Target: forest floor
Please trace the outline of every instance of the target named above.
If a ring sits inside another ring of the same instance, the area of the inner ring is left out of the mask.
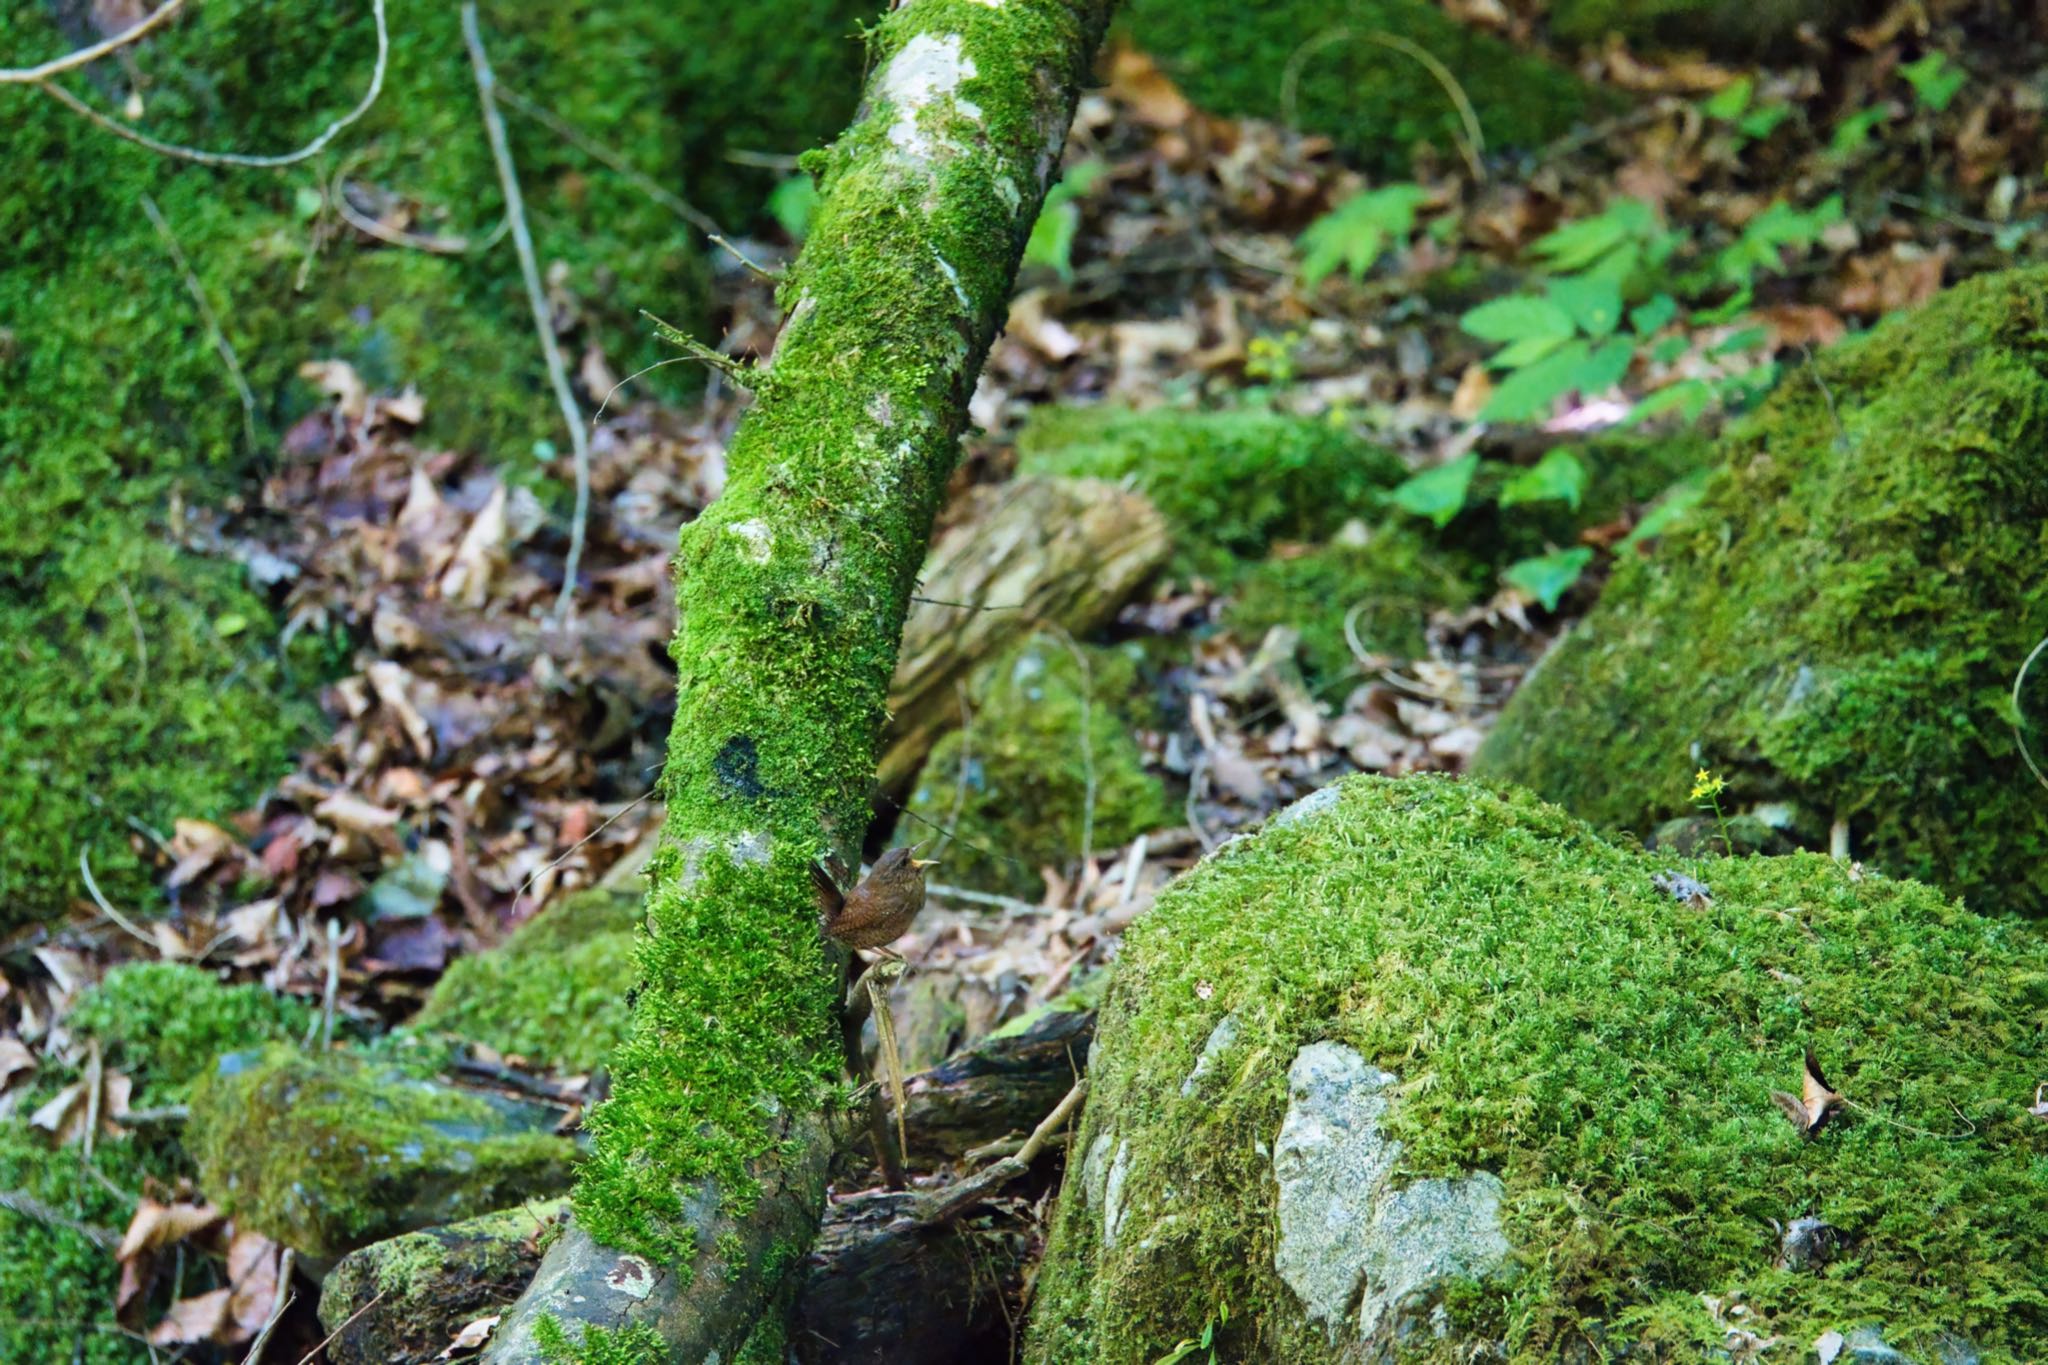
[[[1039,404],[1104,399],[1140,404],[1246,395],[1285,412],[1353,420],[1421,472],[1458,459],[1486,435],[1479,415],[1506,375],[1460,321],[1474,305],[1528,288],[1540,241],[1570,223],[1695,261],[1704,280],[1675,346],[1643,346],[1614,390],[1556,410],[1539,426],[1553,435],[1610,426],[1658,391],[1711,426],[1770,373],[1961,278],[2030,257],[2048,228],[2048,194],[2016,165],[2039,146],[2043,93],[2022,53],[1975,41],[1960,21],[1930,29],[1915,4],[1799,63],[1749,70],[1608,51],[1599,76],[1638,97],[1631,110],[1534,156],[1419,168],[1408,229],[1367,221],[1338,243],[1369,266],[1304,282],[1302,234],[1369,187],[1318,138],[1200,113],[1138,52],[1106,55],[1106,84],[1084,98],[1068,148],[1072,234],[1031,266],[982,380],[956,488],[1007,478],[1019,422]],[[680,410],[645,402],[596,348],[576,361],[582,388],[613,397],[594,425],[589,543],[572,623],[548,624],[561,573],[561,540],[519,468],[534,452],[439,450],[418,437],[436,398],[431,374],[401,392],[370,392],[344,363],[322,362],[315,379],[333,400],[289,432],[268,479],[236,506],[190,514],[188,536],[281,585],[292,630],[345,630],[358,644],[352,672],[322,696],[333,730],[258,807],[223,825],[192,819],[136,835],[157,846],[169,913],[120,925],[92,910],[26,944],[41,970],[7,973],[16,1004],[55,1029],[74,994],[117,961],[159,957],[200,962],[318,1003],[334,974],[338,1012],[368,1031],[403,1021],[453,957],[478,951],[643,848],[662,820],[655,788],[673,696],[669,562],[677,530],[719,494],[726,443],[747,402],[712,373],[703,402]],[[1184,819],[1053,871],[1041,901],[992,908],[939,895],[901,948],[918,976],[974,998],[968,1036],[1012,1020],[1090,978],[1161,883],[1232,832],[1350,771],[1460,770],[1519,677],[1592,598],[1599,564],[1549,611],[1524,587],[1431,620],[1422,657],[1368,657],[1323,689],[1320,727],[1228,689],[1259,644],[1219,625],[1217,585],[1173,581],[1122,612],[1110,636],[1171,640],[1162,691],[1205,717],[1139,735]],[[724,259],[716,272],[724,351],[742,359],[768,351],[779,320],[771,285]],[[787,240],[752,239],[739,247],[770,267],[794,253]],[[1211,754],[1203,781],[1176,754]]]

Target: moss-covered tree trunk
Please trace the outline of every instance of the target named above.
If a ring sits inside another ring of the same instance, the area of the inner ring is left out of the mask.
[[[653,868],[633,1033],[615,1058],[613,1097],[591,1115],[594,1144],[575,1194],[573,1229],[551,1248],[531,1289],[500,1327],[490,1359],[533,1362],[599,1330],[650,1359],[730,1358],[809,1244],[823,1199],[830,1101],[839,1093],[838,956],[821,941],[806,868],[821,853],[858,854],[902,621],[981,363],[1003,317],[1023,244],[1060,155],[1074,103],[1111,0],[904,0],[873,34],[870,80],[857,121],[830,151],[812,154],[823,195],[810,238],[782,291],[788,319],[731,449],[725,495],[684,533],[678,555],[678,704],[663,781],[669,821]]]

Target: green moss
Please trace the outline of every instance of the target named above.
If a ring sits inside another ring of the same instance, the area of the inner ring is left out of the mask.
[[[247,1224],[311,1256],[331,1256],[410,1229],[438,1224],[561,1190],[568,1182],[571,1144],[533,1128],[542,1116],[509,1101],[417,1079],[344,1052],[313,1055],[274,1045],[260,1053],[230,1054],[196,1087],[187,1139],[208,1195]]]
[[[578,894],[525,923],[498,948],[456,961],[440,979],[414,1022],[416,1028],[447,1033],[550,1068],[586,1072],[602,1064],[629,1028],[628,992],[635,978],[633,945],[641,898],[637,892],[596,890]]]
[[[1425,50],[1449,72],[1475,110],[1489,151],[1535,147],[1566,132],[1581,117],[1607,109],[1612,101],[1559,67],[1451,19],[1427,0],[1294,0],[1262,5],[1233,4],[1228,0],[1137,0],[1126,8],[1124,21],[1135,43],[1154,57],[1195,103],[1216,114],[1286,120],[1305,132],[1322,133],[1375,172],[1404,173],[1416,148],[1427,144],[1442,158],[1454,157],[1462,126],[1454,101],[1423,61],[1364,35],[1381,32]],[[1298,73],[1291,107],[1282,100],[1289,72]]]
[[[721,499],[684,530],[676,562],[678,709],[663,775],[668,836],[652,867],[632,1035],[615,1056],[613,1097],[589,1116],[594,1143],[576,1192],[576,1219],[600,1244],[634,1250],[681,1275],[696,1263],[697,1225],[687,1204],[709,1193],[734,1217],[751,1217],[761,1202],[753,1161],[775,1158],[792,1188],[757,1233],[806,1237],[823,1193],[823,1162],[788,1158],[838,1081],[837,962],[818,935],[808,867],[828,847],[852,854],[866,825],[875,754],[904,611],[956,451],[973,377],[1000,321],[1040,191],[1039,160],[1070,111],[1045,109],[1045,91],[1078,88],[1105,7],[1057,0],[927,0],[889,12],[870,45],[876,72],[887,72],[913,41],[959,52],[959,89],[904,120],[902,149],[895,105],[879,96],[834,148],[807,159],[823,183],[809,238],[781,293],[792,314],[728,455],[730,478]]]
[[[1518,1256],[1515,1277],[1458,1286],[1448,1305],[1466,1325],[1500,1333],[1510,1360],[1599,1355],[1683,1360],[1724,1343],[1699,1296],[1740,1297],[1751,1330],[1797,1344],[1874,1319],[1914,1359],[1932,1358],[1936,1328],[1961,1332],[1992,1363],[2032,1358],[2048,1319],[2048,1131],[2025,1111],[2048,1059],[2048,946],[2025,925],[1982,920],[1932,891],[1811,855],[1688,862],[1619,848],[1527,794],[1436,778],[1352,778],[1296,816],[1227,847],[1172,885],[1125,939],[1103,1015],[1078,1153],[1109,1136],[1130,1150],[1115,1246],[1100,1241],[1101,1212],[1067,1187],[1039,1285],[1028,1358],[1040,1362],[1152,1362],[1227,1305],[1220,1354],[1279,1362],[1328,1360],[1331,1348],[1274,1271],[1273,1158],[1293,1056],[1309,1042],[1340,1042],[1400,1078],[1385,1126],[1404,1145],[1399,1180],[1489,1170],[1504,1184],[1503,1227]],[[1855,1109],[1803,1142],[1768,1097],[1797,1081],[1808,1046]],[[1841,1231],[1844,1250],[1823,1274],[1773,1268],[1780,1221],[1816,1216]],[[1712,904],[1692,909],[1651,883],[1676,866],[1708,882]],[[1214,1029],[1229,1016],[1237,1033],[1184,1090]],[[1450,1361],[1463,1343],[1416,1335],[1413,1359]]]
[[[1562,40],[1592,45],[1604,42],[1611,33],[1637,43],[1689,45],[1705,44],[1719,52],[1752,56],[1788,43],[1802,24],[1815,24],[1825,33],[1828,25],[1854,22],[1859,12],[1873,8],[1862,0],[1709,0],[1552,0],[1549,12],[1551,33]]]
[[[1036,408],[1018,438],[1019,472],[1129,482],[1146,493],[1173,525],[1176,540],[1175,573],[1229,574],[1233,559],[1261,556],[1276,540],[1315,541],[1335,533],[1349,518],[1377,513],[1383,492],[1408,474],[1398,457],[1324,421],[1292,417],[1260,409],[1202,412],[1162,409],[1141,412],[1107,406]]]
[[[1479,772],[1524,783],[1589,820],[1646,834],[1658,820],[1689,812],[1692,772],[1704,766],[1727,778],[1726,810],[1764,806],[1809,846],[1824,844],[1835,819],[1847,820],[1855,855],[1963,895],[1981,911],[2048,911],[2048,810],[2016,751],[2009,693],[2023,658],[2048,629],[2048,582],[2039,571],[2048,542],[2048,322],[2041,299],[2048,272],[2029,270],[1979,278],[1792,373],[1760,412],[1727,436],[1702,502],[1648,554],[1624,558],[1598,607],[1527,679],[1476,760]],[[2048,676],[2036,676],[2022,705],[2038,749],[2048,708]]]
[[[312,1015],[304,1004],[253,984],[223,985],[213,974],[191,965],[169,962],[121,964],[81,997],[66,1022],[76,1035],[101,1041],[109,1064],[130,1074],[140,1088],[134,1102],[141,1108],[184,1100],[192,1085],[221,1054],[304,1037]]]
[[[59,1359],[93,1365],[138,1365],[153,1359],[146,1344],[122,1334],[113,1318],[120,1268],[111,1250],[68,1228],[0,1204],[0,1360],[19,1361]],[[133,1213],[133,1204],[116,1191],[141,1191],[145,1177],[171,1174],[147,1149],[126,1141],[99,1141],[89,1168],[75,1148],[57,1149],[18,1118],[0,1119],[0,1190],[26,1195],[67,1220],[120,1233]]]
[[[165,830],[178,817],[224,818],[289,769],[291,755],[316,714],[291,685],[266,602],[242,586],[240,568],[182,554],[124,515],[79,513],[47,556],[17,578],[0,551],[0,638],[7,642],[9,685],[0,697],[0,768],[17,776],[0,795],[0,929],[57,913],[85,895],[78,859],[89,847],[95,879],[107,896],[132,908],[152,895],[128,818]],[[29,406],[0,405],[0,426]],[[0,468],[17,468],[0,454]]]
[[[970,735],[952,732],[937,744],[906,807],[916,819],[899,828],[899,838],[934,848],[947,828],[957,835],[939,852],[947,881],[1020,895],[1037,895],[1043,888],[1039,868],[1064,866],[1080,856],[1086,832],[1095,851],[1113,848],[1142,832],[1171,822],[1160,781],[1145,770],[1143,753],[1132,738],[1125,706],[1142,691],[1134,658],[1125,650],[1082,648],[1089,667],[1085,684],[1080,666],[1062,642],[1038,635],[977,672],[970,686],[973,722]],[[1094,769],[1092,829],[1083,830],[1088,821],[1088,766]]]
[[[538,1323],[535,1336],[547,1365],[661,1365],[671,1358],[659,1331],[644,1324],[611,1329],[587,1325],[574,1341],[557,1320],[549,1316]]]

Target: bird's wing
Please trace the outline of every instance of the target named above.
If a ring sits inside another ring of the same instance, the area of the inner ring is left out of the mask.
[[[1774,1090],[1770,1092],[1772,1100],[1803,1135],[1809,1134],[1813,1125],[1806,1107],[1799,1099],[1784,1091]]]

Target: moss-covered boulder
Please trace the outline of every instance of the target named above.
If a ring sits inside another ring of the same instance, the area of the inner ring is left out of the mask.
[[[240,1220],[312,1258],[329,1258],[398,1233],[454,1221],[567,1189],[573,1145],[548,1131],[559,1112],[482,1092],[462,1090],[350,1052],[311,1054],[276,1044],[262,1051],[226,1055],[195,1090],[187,1139],[206,1194]]]
[[[66,1020],[73,1034],[101,1042],[108,1064],[130,1075],[137,1087],[135,1102],[139,1108],[183,1101],[193,1084],[224,1054],[261,1048],[268,1043],[297,1041],[306,1035],[313,1013],[302,1003],[251,983],[225,985],[213,974],[192,965],[172,962],[147,962],[118,965],[81,997]]]
[[[1325,134],[1371,170],[1404,173],[1418,147],[1427,146],[1450,158],[1463,132],[1458,106],[1429,63],[1434,62],[1456,83],[1478,119],[1488,149],[1533,148],[1567,131],[1579,118],[1610,107],[1610,100],[1561,67],[1452,19],[1429,0],[1291,0],[1249,5],[1223,0],[1136,0],[1124,8],[1124,28],[1138,46],[1152,55],[1195,103],[1215,114],[1285,120],[1303,131]]]
[[[446,1033],[547,1068],[586,1072],[600,1066],[629,1029],[628,991],[638,974],[633,955],[634,934],[641,917],[641,895],[623,890],[598,889],[574,895],[525,923],[497,948],[456,960],[439,980],[413,1024],[417,1029]]]
[[[1946,1332],[1971,1342],[1985,1363],[2034,1358],[2048,1324],[2048,1129],[2026,1110],[2048,1065],[2048,945],[2020,922],[1983,920],[1932,890],[1812,855],[1689,862],[1618,847],[1531,795],[1444,778],[1359,778],[1319,792],[1174,883],[1124,941],[1091,1063],[1091,1091],[1034,1304],[1027,1357],[1035,1362],[1153,1362],[1212,1329],[1219,1358],[1277,1361],[1400,1359],[1700,1358],[1772,1337],[1793,1357],[1829,1334],[1873,1329],[1912,1360],[1933,1361]],[[1803,1138],[1771,1094],[1798,1089],[1807,1048],[1851,1107]]]
[[[1018,436],[1019,472],[1128,483],[1142,490],[1167,518],[1175,536],[1174,572],[1226,575],[1236,558],[1256,558],[1276,541],[1315,541],[1337,532],[1349,518],[1376,513],[1385,490],[1405,478],[1408,471],[1397,456],[1325,421],[1294,417],[1263,409],[1208,411],[1161,409],[1142,411],[1108,404],[1095,406],[1047,406],[1035,410]]]
[[[1161,782],[1144,767],[1144,755],[1130,732],[1141,688],[1136,660],[1128,650],[1079,647],[1040,634],[979,671],[970,687],[972,727],[946,736],[934,749],[905,808],[915,817],[901,826],[899,838],[934,848],[947,828],[957,835],[939,850],[945,880],[1019,896],[1042,891],[1041,867],[1065,865],[1081,855],[1085,842],[1099,853],[1170,820]]]
[[[1845,821],[1854,856],[1959,893],[1980,911],[2048,912],[2048,802],[2022,762],[2013,725],[2021,722],[2038,752],[2048,734],[2048,670],[2036,670],[2014,715],[2013,680],[2048,623],[2048,273],[2035,268],[1976,279],[1791,373],[1763,409],[1726,438],[1702,501],[1646,555],[1626,555],[1596,608],[1525,681],[1475,761],[1479,773],[1522,783],[1593,822],[1646,834],[1660,820],[1691,812],[1694,772],[1704,766],[1726,780],[1724,810],[1755,809],[1810,846],[1827,846],[1832,824]]]
[[[566,1198],[529,1201],[517,1207],[377,1242],[346,1255],[323,1280],[319,1309],[321,1321],[334,1335],[326,1350],[333,1365],[421,1365],[445,1357],[446,1349],[465,1325],[509,1306],[531,1279],[540,1262],[542,1246],[567,1204]]]

